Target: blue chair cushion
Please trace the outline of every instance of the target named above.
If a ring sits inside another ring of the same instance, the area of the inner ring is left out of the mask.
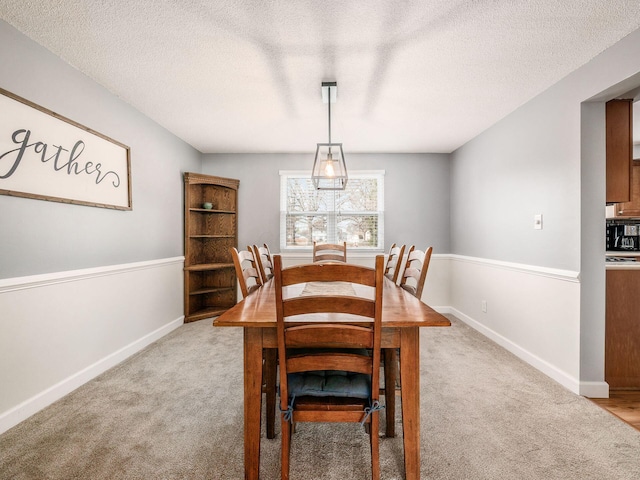
[[[288,392],[290,396],[295,395],[296,397],[305,396],[328,397],[343,397],[367,399],[371,397],[371,380],[369,375],[342,371],[317,371],[311,372],[288,374]]]

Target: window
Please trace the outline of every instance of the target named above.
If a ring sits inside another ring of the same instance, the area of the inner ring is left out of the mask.
[[[281,214],[280,227],[281,249],[309,249],[315,241],[319,243],[341,243],[345,240],[350,248],[383,250],[384,171],[358,171],[350,173],[345,190],[316,190],[311,179],[310,172],[281,172]]]

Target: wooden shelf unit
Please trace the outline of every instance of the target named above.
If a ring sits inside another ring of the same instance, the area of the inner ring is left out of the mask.
[[[237,205],[239,180],[187,172],[184,175],[185,214],[184,221],[185,238],[184,297],[185,322],[193,321],[220,315],[234,305],[237,300],[237,283],[233,261],[230,251],[231,247],[237,247]],[[203,203],[212,203],[212,209],[203,209]]]

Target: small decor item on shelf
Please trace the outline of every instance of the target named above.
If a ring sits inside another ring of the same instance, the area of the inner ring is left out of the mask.
[[[203,203],[203,208],[208,210],[212,209],[213,206],[212,203],[208,202],[204,202],[206,203]]]

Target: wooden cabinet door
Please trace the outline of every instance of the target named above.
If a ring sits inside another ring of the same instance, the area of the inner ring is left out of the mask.
[[[606,318],[605,341],[605,380],[611,389],[640,389],[640,317],[638,313],[640,309],[640,270],[608,270],[606,274]]]
[[[606,103],[606,203],[629,202],[631,199],[631,187],[632,131],[632,100],[613,100]]]
[[[634,160],[632,164],[631,185],[631,198],[629,202],[618,203],[615,207],[615,215],[618,217],[640,217],[640,160]]]

